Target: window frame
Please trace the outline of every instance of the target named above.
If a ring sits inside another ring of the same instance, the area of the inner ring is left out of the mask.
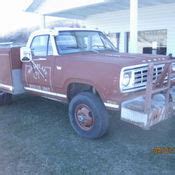
[[[47,45],[46,50],[47,48],[46,55],[42,56],[44,55],[37,56],[39,55],[33,55],[34,57],[38,57],[36,59],[39,57],[46,57],[47,58],[49,56],[53,56],[53,47],[50,34],[40,34],[42,35],[38,35],[34,36],[30,44],[30,49],[33,47],[31,47],[33,42],[35,38],[43,36],[47,36],[48,37],[47,40]],[[52,49],[52,55],[48,55],[49,41],[50,41]]]

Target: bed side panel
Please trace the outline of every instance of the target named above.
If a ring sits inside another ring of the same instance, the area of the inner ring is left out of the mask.
[[[10,49],[0,49],[0,90],[11,93],[13,92],[12,77],[12,68],[10,56]]]
[[[20,60],[20,48],[18,47],[14,48],[11,48],[11,54],[12,70],[12,74],[13,90],[14,88],[13,93],[15,95],[24,93],[24,89],[22,79],[22,62]]]
[[[22,62],[20,60],[20,48],[18,47],[14,48],[11,48],[11,57],[12,65],[12,69],[21,69],[22,67]]]

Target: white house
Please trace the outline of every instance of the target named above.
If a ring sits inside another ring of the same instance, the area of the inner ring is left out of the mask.
[[[121,52],[129,52],[148,53],[152,53],[152,49],[156,49],[156,52],[160,54],[167,54],[171,53],[175,56],[175,0],[73,0],[75,1],[67,0],[62,1],[58,0],[34,0],[32,4],[25,10],[29,12],[33,12],[41,14],[45,16],[53,16],[81,20],[87,27],[96,28],[106,32]]]

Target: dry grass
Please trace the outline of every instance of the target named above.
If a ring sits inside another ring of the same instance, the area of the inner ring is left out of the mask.
[[[107,175],[114,174],[168,174],[172,175],[175,171],[175,154],[157,155],[152,152],[152,149],[157,146],[170,146],[175,147],[175,118],[172,118],[159,124],[148,131],[141,130],[141,129],[123,122],[119,120],[119,113],[111,113],[109,133],[101,139],[95,140],[89,140],[81,138],[71,129],[67,115],[67,106],[62,104],[37,97],[25,96],[19,96],[14,99],[13,105],[0,107],[0,175],[17,175],[30,174],[32,175],[39,174],[43,175],[48,174],[72,174],[79,175],[86,174]]]

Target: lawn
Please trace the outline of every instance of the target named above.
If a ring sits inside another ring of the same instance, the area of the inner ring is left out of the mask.
[[[38,175],[47,175],[71,174],[80,175],[85,174],[106,175],[127,174],[125,175],[136,174],[140,175],[143,174],[168,174],[170,175],[175,174],[175,153],[167,154],[157,154],[153,153],[152,149],[159,146],[168,147],[175,147],[175,117],[166,120],[155,126],[150,130],[146,131],[124,122],[120,120],[120,113],[110,112],[110,126],[108,134],[101,138],[96,140],[90,140],[79,137],[73,130],[69,122],[67,105],[45,99],[39,97],[23,95],[25,96],[21,96],[15,97],[12,104],[8,106],[0,106],[0,175]]]

